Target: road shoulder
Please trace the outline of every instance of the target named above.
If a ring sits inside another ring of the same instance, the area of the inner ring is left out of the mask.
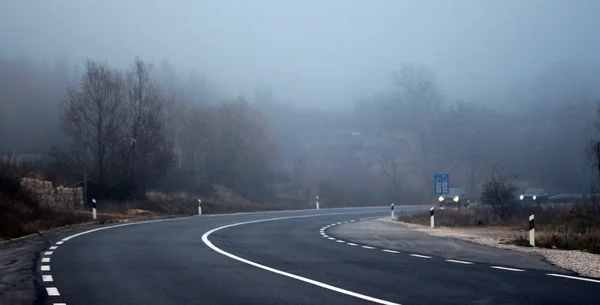
[[[425,255],[430,255],[453,260],[469,261],[475,263],[492,264],[525,269],[534,269],[549,272],[572,273],[549,263],[541,256],[524,253],[477,244],[468,241],[446,236],[434,236],[416,229],[416,225],[404,224],[383,219],[375,219],[349,223],[336,226],[329,230],[329,234],[361,244],[365,244],[377,247]]]

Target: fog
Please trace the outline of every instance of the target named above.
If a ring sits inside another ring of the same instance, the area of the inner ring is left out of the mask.
[[[582,193],[598,186],[589,147],[599,135],[596,112],[600,98],[599,1],[313,1],[178,1],[156,3],[133,1],[11,1],[0,5],[0,156],[7,160],[26,160],[56,183],[76,183],[83,169],[91,173],[93,193],[117,200],[128,200],[153,190],[207,194],[216,186],[226,187],[246,198],[261,202],[310,202],[318,193],[324,205],[371,204],[378,202],[413,202],[430,200],[432,174],[450,172],[454,186],[462,187],[477,197],[487,174],[493,169],[512,178],[519,189],[536,186],[547,188],[550,193]],[[44,155],[41,165],[32,156]]]
[[[333,0],[329,1],[176,1],[150,4],[146,1],[26,1],[3,2],[0,12],[0,49],[4,55],[51,61],[61,57],[79,65],[86,58],[109,61],[113,66],[125,67],[135,55],[155,63],[167,58],[180,72],[192,69],[203,73],[232,95],[250,94],[256,86],[269,86],[281,98],[297,104],[326,107],[347,107],[356,101],[356,97],[383,89],[389,84],[389,73],[404,62],[416,62],[434,69],[445,94],[450,98],[482,102],[499,102],[496,97],[522,82],[530,80],[535,74],[554,63],[563,62],[598,65],[600,61],[600,45],[595,34],[600,27],[600,3],[592,1],[358,1]]]

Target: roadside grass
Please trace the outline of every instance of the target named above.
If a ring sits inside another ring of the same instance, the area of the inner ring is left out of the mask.
[[[592,253],[600,254],[600,208],[593,204],[578,204],[574,205],[549,206],[544,208],[528,206],[516,206],[511,210],[510,217],[501,218],[492,208],[481,207],[466,209],[447,209],[435,211],[435,223],[437,227],[485,228],[506,230],[506,243],[521,246],[529,246],[528,234],[514,234],[520,231],[524,233],[528,231],[528,216],[534,213],[536,224],[536,247],[570,250],[579,250]],[[399,221],[429,226],[430,222],[429,212],[410,214],[402,213],[396,217]]]

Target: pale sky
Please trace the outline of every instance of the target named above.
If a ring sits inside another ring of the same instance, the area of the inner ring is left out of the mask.
[[[389,87],[389,73],[405,62],[414,62],[428,66],[434,70],[445,93],[453,99],[481,99],[506,90],[515,83],[526,81],[547,66],[557,62],[574,62],[585,65],[600,65],[600,1],[569,0],[500,0],[496,1],[474,0],[403,1],[399,0],[268,0],[160,1],[140,0],[48,1],[20,0],[1,2],[0,7],[0,54],[11,57],[28,57],[40,60],[52,60],[61,57],[80,64],[84,58],[106,60],[114,66],[125,67],[136,56],[157,63],[166,58],[180,70],[187,71],[193,68],[224,87],[229,92],[250,95],[256,86],[272,86],[275,94],[290,102],[324,106],[350,105],[359,97]]]

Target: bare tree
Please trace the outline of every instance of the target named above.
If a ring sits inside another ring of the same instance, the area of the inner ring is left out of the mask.
[[[116,170],[118,166],[117,157],[119,142],[122,138],[122,129],[126,113],[123,106],[124,92],[122,84],[122,78],[119,72],[113,70],[107,65],[88,60],[85,64],[86,70],[81,80],[80,88],[69,88],[68,97],[64,105],[62,117],[63,128],[75,141],[76,149],[90,152],[93,157],[95,178],[101,187],[108,187],[108,181],[117,176]]]
[[[395,147],[388,147],[381,152],[378,157],[377,160],[379,164],[381,173],[384,178],[389,181],[391,186],[393,190],[394,195],[398,195],[400,191],[401,187],[400,180],[401,180],[400,163],[398,151]]]
[[[163,98],[160,89],[155,86],[150,76],[151,66],[137,58],[128,72],[126,80],[126,119],[121,141],[128,178],[128,182],[133,196],[143,196],[149,184],[163,174],[171,164],[173,154],[172,149],[172,143],[166,127]]]

